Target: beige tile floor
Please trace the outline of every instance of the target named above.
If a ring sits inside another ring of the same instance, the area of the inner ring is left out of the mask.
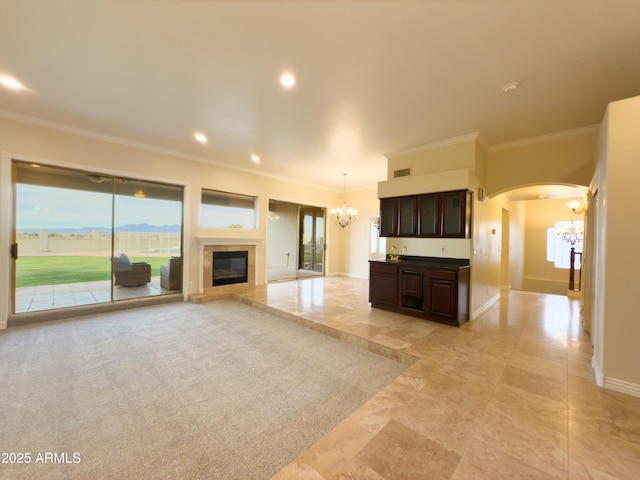
[[[354,344],[413,364],[399,377],[275,476],[274,480],[299,479],[335,480],[450,479],[640,479],[640,399],[596,387],[590,366],[592,351],[588,335],[582,333],[578,301],[566,297],[513,291],[504,294],[500,302],[478,319],[457,328],[370,308],[367,301],[368,287],[367,281],[334,276],[264,285],[242,294],[245,301]]]

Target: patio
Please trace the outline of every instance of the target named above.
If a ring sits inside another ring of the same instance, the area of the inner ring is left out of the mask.
[[[49,285],[17,288],[15,299],[15,313],[26,313],[46,310],[111,302],[111,281],[98,281],[96,282],[84,282],[67,284]],[[179,292],[175,290],[168,290],[160,286],[160,276],[151,277],[151,282],[141,286],[114,286],[114,300],[123,300],[161,295]]]

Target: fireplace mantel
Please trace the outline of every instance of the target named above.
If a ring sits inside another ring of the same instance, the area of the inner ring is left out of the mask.
[[[200,246],[213,245],[258,245],[263,242],[263,238],[249,237],[242,237],[244,238],[236,237],[196,237],[197,242]]]

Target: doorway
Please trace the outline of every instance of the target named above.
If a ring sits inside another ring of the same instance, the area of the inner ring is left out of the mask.
[[[301,207],[300,212],[300,223],[299,248],[300,252],[298,269],[313,273],[324,274],[324,248],[325,222],[324,209],[311,207]]]
[[[324,275],[325,265],[326,209],[320,207],[305,205],[270,199],[269,204],[267,236],[267,282],[297,279],[307,277]]]

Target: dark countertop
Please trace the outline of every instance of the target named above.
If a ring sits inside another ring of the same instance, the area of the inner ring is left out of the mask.
[[[369,260],[370,263],[388,264],[392,265],[407,266],[416,266],[434,268],[456,269],[457,270],[470,267],[470,263],[468,259],[445,258],[401,255],[398,256],[399,260],[395,261],[391,260],[389,254],[386,259],[373,260]]]

